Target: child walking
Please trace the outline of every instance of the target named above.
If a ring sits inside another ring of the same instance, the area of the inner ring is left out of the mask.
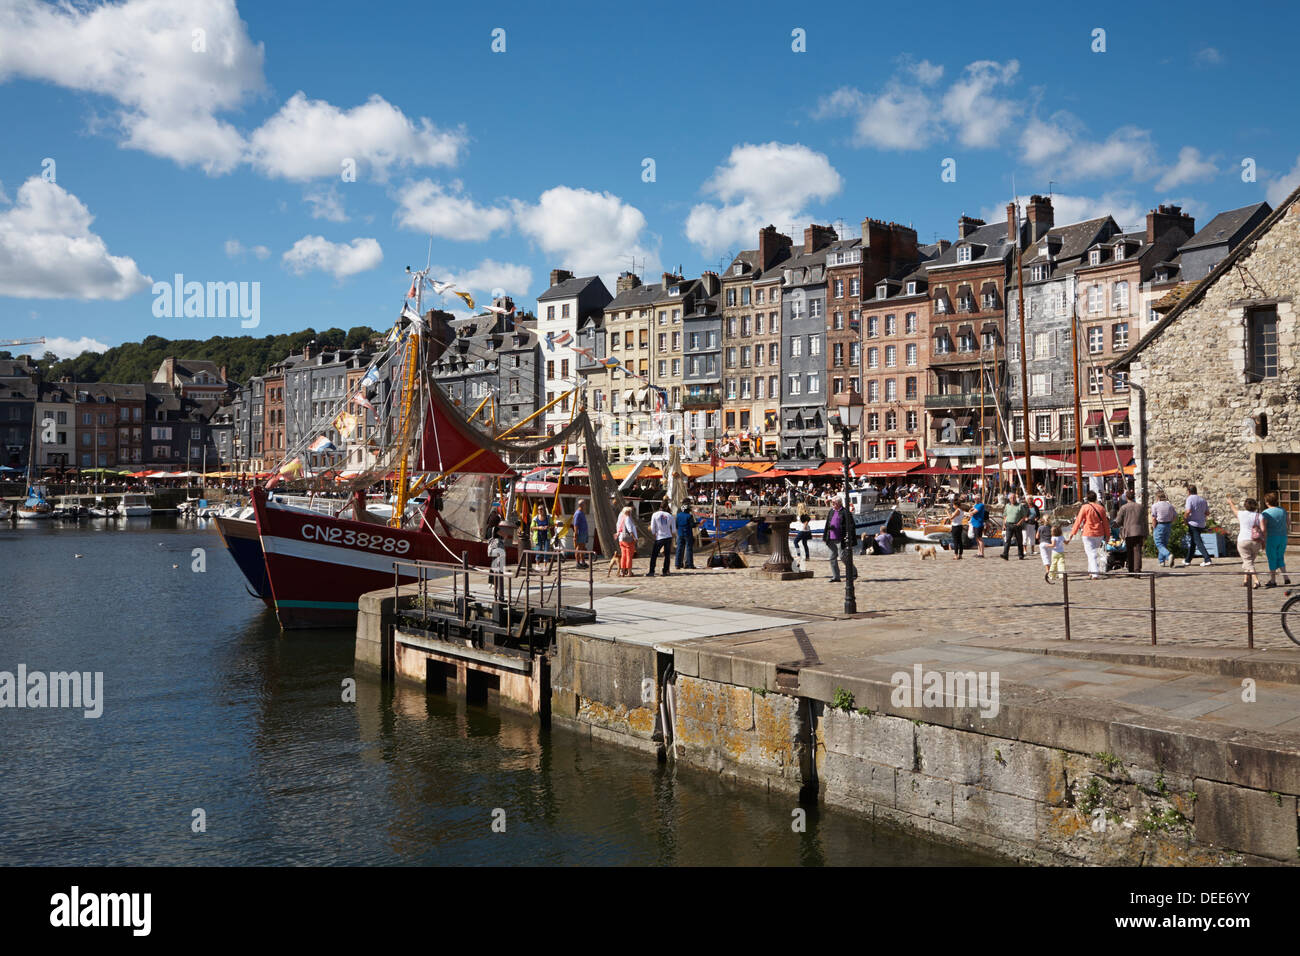
[[[1050,543],[1044,546],[1049,549],[1050,557],[1050,563],[1045,575],[1049,583],[1055,583],[1065,571],[1065,539],[1062,526],[1058,524],[1053,524],[1050,529]]]

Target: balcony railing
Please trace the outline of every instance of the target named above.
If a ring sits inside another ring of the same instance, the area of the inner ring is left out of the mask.
[[[722,394],[720,390],[709,390],[694,394],[687,394],[682,397],[681,406],[684,409],[711,408],[720,406],[722,399]]]
[[[947,408],[978,407],[983,403],[991,408],[995,403],[995,396],[993,392],[978,393],[961,393],[952,392],[940,394],[926,394],[925,399],[925,408]]]

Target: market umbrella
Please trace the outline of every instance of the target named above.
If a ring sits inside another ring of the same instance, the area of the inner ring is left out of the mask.
[[[1046,458],[1035,455],[1030,457],[1030,466],[1033,471],[1054,470],[1070,467],[1070,463],[1061,460]],[[1012,458],[1001,463],[1001,469],[1005,471],[1022,471],[1024,467],[1024,458],[1022,457]]]
[[[735,466],[728,466],[717,470],[716,475],[712,474],[704,475],[695,480],[701,483],[733,483],[758,477],[758,473]]]

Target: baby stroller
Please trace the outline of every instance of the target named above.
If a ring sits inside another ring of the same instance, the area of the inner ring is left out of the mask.
[[[1122,538],[1111,536],[1106,545],[1106,565],[1105,570],[1108,572],[1125,570],[1127,566],[1127,549]]]

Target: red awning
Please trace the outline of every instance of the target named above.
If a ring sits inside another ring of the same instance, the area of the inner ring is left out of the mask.
[[[1092,410],[1089,413],[1083,427],[1093,427],[1101,424],[1104,420],[1104,412],[1101,410]]]
[[[1119,448],[1117,453],[1115,449],[1105,448],[1099,451],[1092,449],[1082,451],[1082,470],[1086,474],[1113,472],[1118,469],[1126,468],[1134,463],[1133,450],[1126,448]],[[1076,470],[1074,452],[1069,452],[1066,457],[1071,466],[1061,470],[1068,475]]]
[[[919,442],[916,440],[905,440],[904,447],[905,451],[913,449],[919,450]]]
[[[1124,422],[1128,420],[1129,412],[1129,408],[1117,408],[1112,412],[1110,420],[1112,422]]]
[[[850,472],[856,476],[866,476],[895,477],[909,474],[921,468],[923,463],[918,461],[886,461],[884,462],[863,462],[853,467]]]

